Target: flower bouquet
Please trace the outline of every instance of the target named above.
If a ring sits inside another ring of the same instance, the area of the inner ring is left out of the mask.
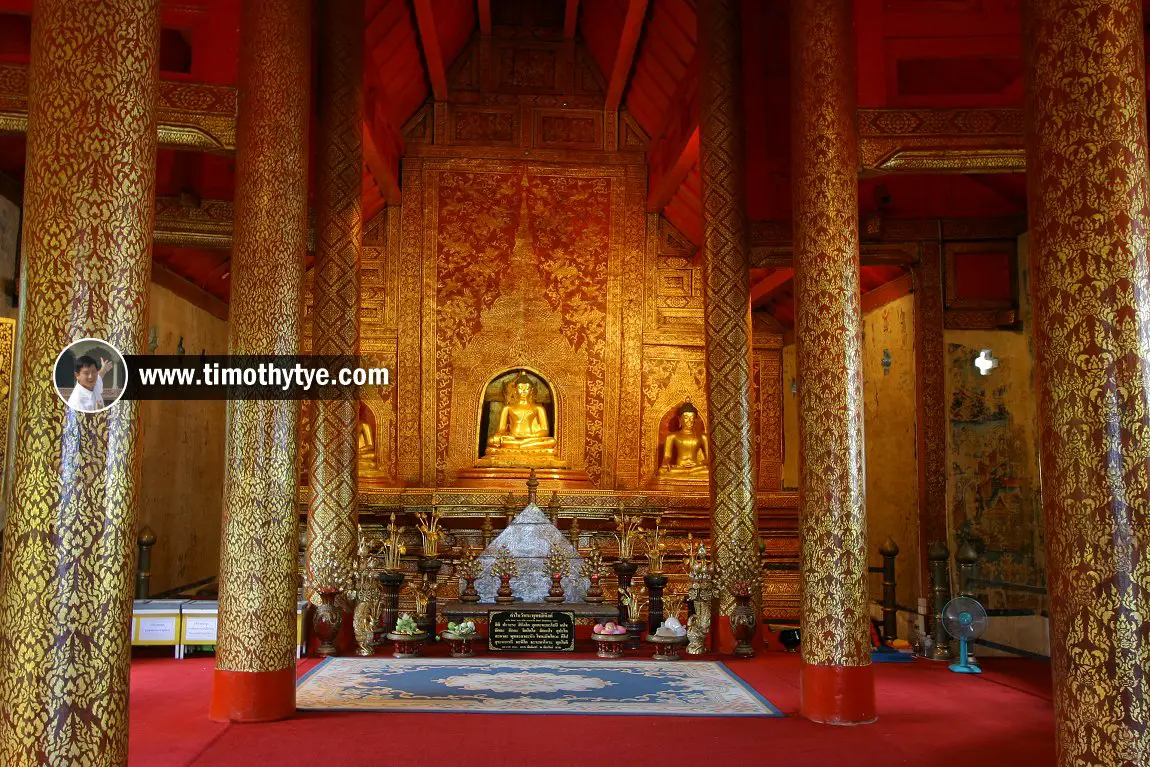
[[[458,622],[449,622],[447,628],[440,636],[449,643],[451,657],[471,657],[474,653],[472,643],[481,637],[474,622],[469,619]]]
[[[422,645],[426,642],[430,635],[419,628],[414,618],[408,614],[403,614],[397,621],[393,630],[386,637],[395,644],[393,656],[397,658],[406,658],[419,657]]]

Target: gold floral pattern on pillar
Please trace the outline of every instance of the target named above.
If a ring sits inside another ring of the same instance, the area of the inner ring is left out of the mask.
[[[1024,23],[1027,52],[1027,154],[1031,268],[1034,290],[1043,491],[1051,609],[1051,640],[1058,763],[1062,765],[1134,765],[1150,763],[1150,641],[1150,476],[1150,415],[1147,401],[1150,396],[1150,308],[1148,256],[1147,141],[1142,5],[1114,0],[1035,0],[1028,4]]]
[[[128,677],[139,469],[137,403],[123,401],[103,413],[77,414],[60,402],[49,374],[60,351],[72,341],[89,336],[104,338],[126,354],[141,354],[145,344],[157,142],[156,113],[160,20],[155,0],[93,3],[39,0],[32,32],[23,244],[25,291],[13,501],[4,533],[3,584],[0,609],[0,764],[126,764],[128,741]]]
[[[235,227],[233,242],[229,353],[234,354],[296,354],[299,348],[304,266],[307,241],[307,167],[309,88],[310,4],[304,0],[265,0],[243,4],[239,89],[241,95],[237,131]],[[293,667],[295,659],[298,541],[296,462],[299,401],[229,401],[220,575],[217,670],[267,673]]]
[[[867,575],[859,263],[854,73],[850,0],[802,0],[792,10],[792,57],[794,252],[800,447],[800,520],[802,596],[802,653],[805,664],[831,666],[863,666],[870,663]]]
[[[733,0],[703,0],[699,6],[698,20],[701,63],[700,86],[700,154],[704,223],[706,385],[713,455],[711,471],[712,529],[716,560],[723,584],[743,581],[752,584],[754,605],[761,602],[761,581],[757,546],[750,399],[750,311],[745,190],[744,185],[744,138],[742,106],[740,3]],[[725,587],[720,589],[721,613],[728,616],[735,602]]]
[[[363,0],[343,0],[318,6],[320,31],[319,108],[317,152],[316,249],[314,269],[313,353],[323,355],[355,355],[358,351],[362,233],[361,198],[363,158]],[[309,587],[334,585],[316,583],[312,562],[337,562],[349,571],[356,566],[357,526],[358,399],[350,388],[344,398],[316,401],[313,406],[308,548]]]

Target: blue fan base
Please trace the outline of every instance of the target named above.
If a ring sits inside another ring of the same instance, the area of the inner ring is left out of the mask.
[[[950,671],[958,673],[978,674],[981,673],[981,669],[977,666],[961,663],[954,663],[949,666]]]

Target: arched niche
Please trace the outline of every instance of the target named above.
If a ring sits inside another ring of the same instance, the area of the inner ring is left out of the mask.
[[[503,407],[513,392],[515,379],[524,374],[532,384],[535,404],[542,406],[546,414],[550,437],[557,437],[557,398],[555,390],[543,375],[537,371],[527,367],[516,367],[501,372],[489,380],[482,391],[479,407],[479,419],[477,457],[482,458],[486,453],[489,439],[494,435],[498,428]]]

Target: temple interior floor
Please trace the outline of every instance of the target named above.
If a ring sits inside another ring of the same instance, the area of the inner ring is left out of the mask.
[[[280,767],[428,765],[458,767],[537,765],[548,767],[623,762],[735,765],[944,765],[980,763],[1023,767],[1054,764],[1054,726],[1049,663],[1016,659],[984,659],[981,677],[949,673],[945,664],[923,661],[874,664],[880,718],[875,724],[852,727],[818,726],[798,717],[798,655],[768,651],[749,661],[729,661],[728,666],[786,713],[786,718],[695,718],[679,717],[323,712],[301,713],[289,721],[251,725],[223,725],[206,719],[215,659],[209,656],[184,659],[140,658],[132,663],[131,692],[130,764],[134,767],[186,767],[274,765]],[[318,662],[307,658],[298,664],[301,675]]]

